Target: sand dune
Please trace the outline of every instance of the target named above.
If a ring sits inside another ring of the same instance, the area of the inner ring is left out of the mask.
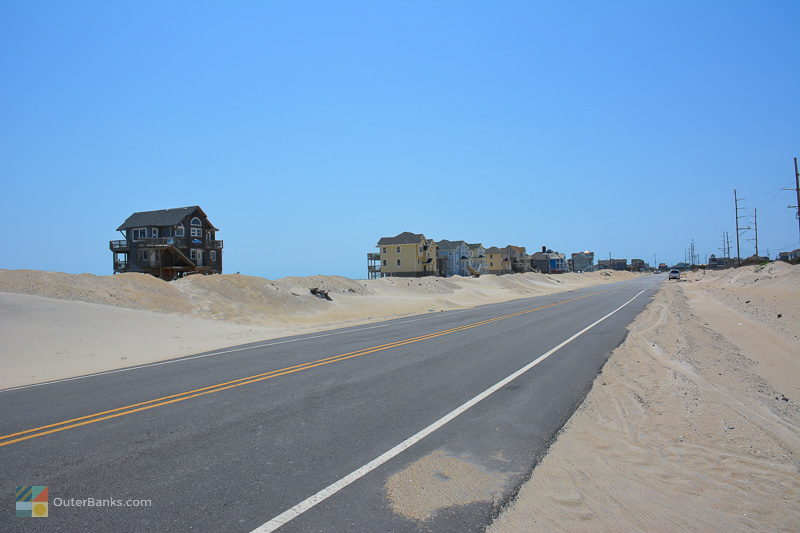
[[[800,355],[797,345],[800,321],[783,319],[800,313],[800,267],[777,263],[766,266],[688,275],[685,282],[669,282],[630,327],[627,339],[612,355],[583,404],[575,412],[516,499],[488,530],[492,533],[531,531],[800,531],[800,478],[797,471],[800,448]]]
[[[0,388],[22,385],[157,361],[237,344],[430,312],[456,309],[567,290],[626,279],[638,275],[624,272],[555,275],[523,274],[474,278],[387,278],[376,280],[355,280],[334,276],[291,277],[274,280],[242,275],[192,276],[168,283],[145,274],[125,274],[110,276],[79,275],[29,270],[0,270],[0,362],[4,371],[0,374]],[[312,287],[328,291],[332,301],[321,299],[309,293]]]
[[[775,262],[768,265],[718,271],[698,271],[687,278],[701,289],[724,304],[766,325],[780,334],[796,340],[800,341],[800,331],[797,326],[800,322],[800,267],[782,262]]]

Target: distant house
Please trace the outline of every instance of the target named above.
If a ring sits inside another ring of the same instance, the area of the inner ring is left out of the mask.
[[[732,262],[729,258],[725,257],[717,257],[713,253],[708,259],[707,267],[710,269],[724,269],[728,268],[732,266]]]
[[[631,263],[629,269],[634,272],[642,272],[648,270],[649,266],[644,260],[636,258],[631,259]]]
[[[496,247],[490,247],[485,249],[484,253],[486,262],[487,273],[499,275],[512,272],[507,250]]]
[[[222,255],[223,241],[216,239],[217,228],[211,223],[203,210],[198,205],[168,209],[133,213],[116,229],[124,234],[124,240],[113,240],[108,243],[113,255],[113,273],[134,272],[148,273],[165,280],[172,280],[188,274],[199,273],[205,274],[222,273]]]
[[[531,255],[530,262],[532,269],[536,270],[543,273],[563,273],[567,271],[566,255],[547,248],[546,246],[542,246],[542,250]]]
[[[791,251],[785,252],[780,252],[778,255],[778,260],[789,262],[795,262],[800,261],[800,249],[796,249]]]
[[[440,270],[443,270],[443,275],[448,277],[453,275],[466,276],[470,275],[468,270],[469,254],[469,248],[466,242],[462,240],[457,241],[441,240],[437,242],[438,250],[438,257],[440,264]]]
[[[597,265],[598,269],[609,269],[614,270],[623,271],[627,270],[627,259],[610,259],[606,260],[604,259],[602,260],[598,260]]]
[[[526,251],[526,248],[521,246],[507,245],[503,250],[505,251],[509,260],[511,271],[515,273],[528,272],[532,270],[529,262],[529,257]]]
[[[381,277],[418,277],[438,275],[439,271],[437,256],[437,246],[435,242],[426,238],[423,234],[416,234],[409,232],[404,232],[392,237],[383,237],[377,242],[378,252],[379,270],[377,274]],[[374,254],[368,254],[368,260],[375,260]],[[370,277],[378,277],[371,273]]]
[[[476,274],[483,274],[487,272],[486,260],[484,247],[479,242],[474,244],[468,244],[469,255],[468,270],[471,269],[470,273],[474,275]]]
[[[572,271],[579,272],[585,272],[593,270],[594,266],[594,252],[588,251],[582,251],[584,252],[571,253]]]

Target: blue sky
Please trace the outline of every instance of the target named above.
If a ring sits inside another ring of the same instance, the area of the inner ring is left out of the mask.
[[[380,237],[410,230],[435,238],[537,248],[543,244],[566,253],[591,248],[597,255],[677,262],[693,237],[701,256],[719,251],[723,230],[733,234],[733,187],[746,199],[744,206],[759,209],[759,252],[800,247],[793,195],[793,157],[800,154],[800,2],[128,2],[1,2],[0,12],[0,177],[2,188],[0,267],[108,274],[112,270],[108,240],[118,237],[114,229],[133,211],[200,204],[221,231],[226,271],[273,277],[320,274],[366,277],[365,255]],[[753,254],[753,243],[742,240],[742,255]]]

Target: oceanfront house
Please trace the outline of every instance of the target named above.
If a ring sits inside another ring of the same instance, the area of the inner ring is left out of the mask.
[[[593,270],[594,266],[594,252],[588,251],[584,251],[571,254],[572,266],[572,271],[577,272],[587,272]]]
[[[479,243],[475,243],[473,244],[468,244],[469,255],[468,266],[469,273],[474,276],[487,273],[485,253],[484,247]]]
[[[116,229],[123,234],[124,239],[110,241],[109,246],[113,256],[113,273],[131,272],[148,273],[168,281],[190,274],[198,273],[207,274],[222,273],[222,255],[223,241],[216,239],[217,228],[211,223],[203,210],[198,206],[191,206],[152,211],[136,212],[131,215]]]
[[[440,269],[443,270],[443,275],[448,277],[456,275],[463,276],[470,276],[468,268],[469,264],[469,248],[466,242],[462,240],[456,241],[442,240],[437,242],[438,250],[437,254],[440,264]]]
[[[505,251],[508,258],[511,271],[515,273],[527,272],[531,271],[529,260],[529,257],[526,251],[526,248],[521,246],[508,245],[501,250]]]
[[[497,275],[506,274],[512,272],[507,250],[498,248],[493,246],[485,249],[484,253],[485,257],[487,273]]]
[[[643,272],[649,269],[649,265],[642,259],[635,258],[631,260],[631,264],[630,262],[629,270],[635,272]]]
[[[614,270],[623,271],[627,270],[627,259],[609,259],[607,260],[603,259],[597,261],[597,269],[609,269]]]
[[[392,237],[383,237],[377,242],[378,252],[378,268],[376,272],[370,272],[370,277],[418,277],[439,275],[439,267],[437,255],[438,245],[432,240],[428,239],[422,234],[416,234],[409,232],[404,232]],[[375,261],[375,254],[368,254],[368,261]]]
[[[546,246],[542,246],[542,250],[531,255],[530,260],[531,267],[538,272],[551,274],[558,273],[563,273],[567,271],[567,265],[565,255],[546,248]]]

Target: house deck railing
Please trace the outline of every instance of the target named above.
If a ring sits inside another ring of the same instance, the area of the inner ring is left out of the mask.
[[[199,239],[194,239],[183,237],[153,237],[151,238],[144,238],[135,240],[131,242],[141,248],[159,246],[174,246],[177,248],[194,248],[218,250],[223,249],[223,241],[219,240],[203,241]],[[111,251],[123,251],[128,250],[129,246],[128,242],[124,240],[112,240],[109,244]],[[196,240],[200,242],[193,242]]]

